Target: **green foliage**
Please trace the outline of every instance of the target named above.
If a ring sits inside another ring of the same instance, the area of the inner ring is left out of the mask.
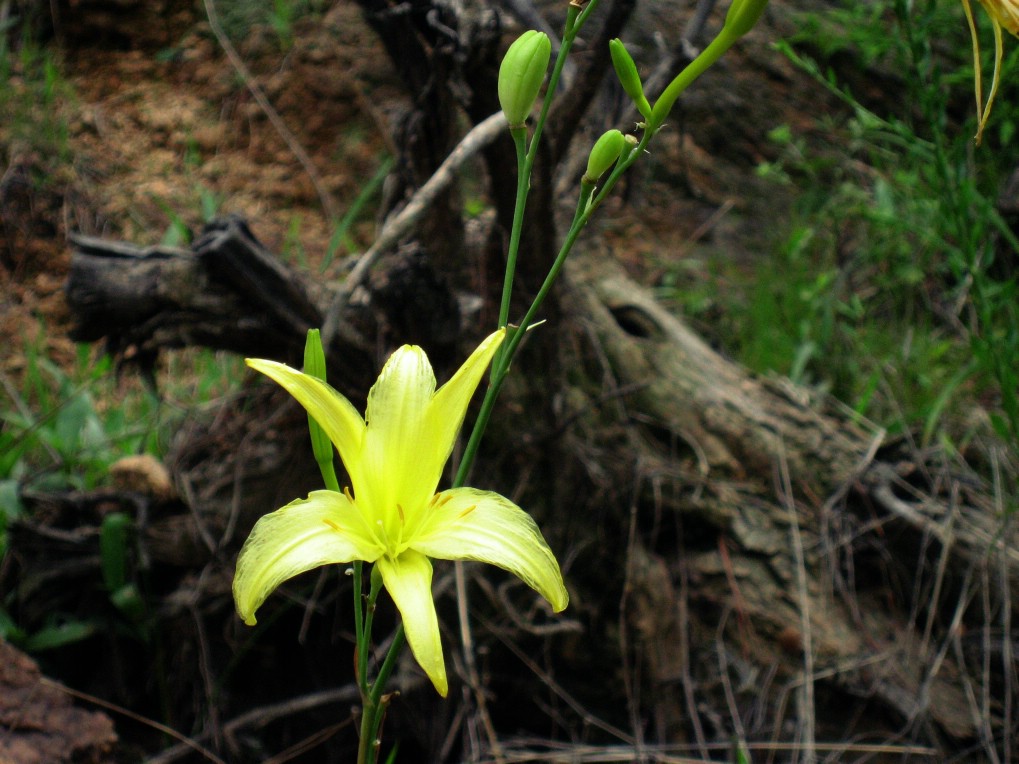
[[[226,34],[234,41],[239,41],[248,36],[255,27],[266,26],[276,34],[281,49],[285,51],[291,48],[295,39],[294,24],[302,18],[323,13],[329,5],[323,0],[235,0],[217,4],[217,11]]]
[[[360,186],[359,193],[351,203],[341,219],[336,223],[320,268],[320,272],[324,272],[331,264],[340,248],[343,247],[349,251],[355,251],[357,247],[351,234],[353,226],[362,216],[368,204],[380,193],[384,181],[392,169],[394,162],[393,157],[387,156],[382,158],[378,168],[372,177]]]
[[[207,352],[180,354],[170,359],[162,402],[149,390],[127,383],[116,374],[109,356],[92,359],[87,345],[80,345],[75,369],[67,372],[42,354],[41,342],[27,342],[21,352],[26,362],[20,384],[0,375],[6,402],[0,406],[0,558],[7,555],[7,529],[10,523],[29,516],[19,496],[25,490],[45,491],[90,490],[109,484],[109,466],[121,457],[141,453],[161,454],[166,448],[170,436],[179,426],[179,412],[194,412],[193,399],[208,401],[232,390],[240,376],[241,360]],[[153,636],[139,571],[134,520],[120,511],[105,515],[99,529],[99,548],[102,585],[114,613],[116,632],[146,642]],[[32,653],[57,648],[110,630],[109,615],[94,614],[84,617],[54,611],[44,623],[25,627],[9,614],[10,600],[0,602],[0,635]]]
[[[860,412],[894,430],[919,429],[926,443],[950,431],[953,438],[966,437],[970,410],[985,408],[998,436],[1019,445],[1019,315],[1015,260],[1019,245],[993,204],[1008,172],[1019,164],[1019,148],[1013,144],[1015,110],[996,109],[980,149],[973,146],[972,66],[965,20],[953,4],[889,0],[804,16],[797,35],[778,49],[846,107],[842,113],[819,119],[829,140],[809,139],[783,124],[769,133],[779,158],[759,166],[759,175],[797,191],[789,227],[777,236],[775,255],[754,263],[749,274],[726,273],[746,283],[745,294],[690,297],[701,305],[732,298],[732,325],[726,338],[751,368],[787,374],[797,381],[826,388]],[[831,66],[841,63],[849,76],[863,64],[888,72],[887,86],[902,96],[865,105]],[[1014,45],[1003,66],[1001,104],[1016,103],[1019,54]]]
[[[6,378],[4,387],[11,406],[0,413],[0,480],[15,480],[39,489],[65,489],[86,490],[101,484],[111,463],[123,455],[155,450],[159,440],[154,398],[141,392],[123,405],[102,407],[96,401],[115,398],[111,361],[106,357],[90,365],[85,345],[79,349],[78,368],[73,374],[68,374],[39,352],[39,345],[29,344],[24,349],[26,366],[20,391]]]
[[[164,214],[168,221],[167,226],[160,241],[161,246],[185,248],[191,244],[194,237],[194,227],[198,223],[207,224],[220,216],[226,195],[209,188],[200,173],[203,163],[203,158],[199,147],[193,140],[189,140],[183,155],[183,165],[191,180],[190,191],[183,199],[177,198],[171,199],[153,195],[151,200]]]
[[[0,122],[0,130],[8,131],[6,142],[28,148],[53,161],[64,163],[70,159],[69,129],[63,106],[73,97],[72,88],[62,76],[54,54],[50,49],[39,45],[26,33],[20,43],[13,47],[8,45],[6,34],[0,36],[0,113],[4,117]]]

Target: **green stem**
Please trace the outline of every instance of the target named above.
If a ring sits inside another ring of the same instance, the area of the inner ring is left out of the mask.
[[[498,323],[498,327],[505,327],[508,322],[513,282],[529,187],[529,174],[527,170],[526,127],[510,127],[510,133],[515,145],[517,161],[517,184],[513,222],[511,230]]]
[[[365,648],[362,653],[359,649],[358,682],[362,697],[362,715],[360,727],[360,735],[357,764],[370,764],[376,760],[378,735],[388,701],[384,699],[383,693],[406,639],[402,623],[398,626],[386,657],[374,682],[367,683],[367,660],[374,614],[377,600],[383,586],[381,575],[373,568],[363,628],[363,641]]]
[[[582,193],[578,202],[578,208],[569,231],[543,283],[517,328],[513,329],[506,343],[504,352],[495,358],[490,382],[451,487],[463,487],[479,447],[512,360],[523,338],[548,294],[577,239],[593,213],[622,175],[643,153],[653,134],[646,130],[642,139],[625,160],[617,164],[592,203],[588,205],[589,193]]]
[[[360,666],[366,665],[369,648],[369,641],[364,629],[363,576],[363,562],[355,559],[352,564],[352,582],[354,602],[355,633],[356,647],[356,656],[358,671],[357,681],[363,697],[367,688],[367,677],[360,672]]]
[[[679,96],[702,74],[720,58],[740,37],[728,32],[723,28],[707,47],[682,71],[668,85],[654,104],[648,127],[649,131],[654,132],[661,128]]]
[[[577,33],[598,1],[594,0],[582,15],[574,6],[569,6],[564,37],[557,56],[529,146],[526,127],[509,128],[515,144],[517,159],[517,185],[513,220],[511,230],[498,323],[498,327],[507,327],[512,296],[512,290],[531,177],[541,136],[564,65]],[[501,357],[504,351],[500,348],[495,358]]]
[[[359,652],[358,674],[362,678],[362,686],[363,690],[370,687],[367,681],[368,658],[373,622],[377,599],[382,587],[382,579],[377,567],[373,567],[370,577],[370,586],[363,626],[365,649]]]
[[[402,623],[396,629],[388,652],[377,677],[363,703],[357,764],[374,764],[377,757],[381,725],[389,702],[389,697],[384,694],[384,690],[395,667],[400,653],[406,642],[404,629]]]
[[[362,713],[359,734],[359,742],[357,758],[357,764],[372,764],[375,760],[374,750],[375,748],[374,742],[375,736],[371,733],[375,723],[375,715],[366,700],[362,702]]]
[[[395,631],[391,645],[386,657],[379,671],[378,677],[372,687],[371,700],[373,708],[384,710],[383,695],[385,688],[392,673],[395,668],[400,653],[406,642],[404,627],[401,622]],[[377,712],[377,717],[373,730],[373,736],[377,736],[379,726],[381,722],[381,716]]]

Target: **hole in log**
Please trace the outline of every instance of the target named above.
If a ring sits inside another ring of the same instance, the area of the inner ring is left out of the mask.
[[[657,326],[643,311],[633,306],[625,305],[609,309],[611,314],[621,329],[632,336],[643,339],[654,336],[657,332]]]

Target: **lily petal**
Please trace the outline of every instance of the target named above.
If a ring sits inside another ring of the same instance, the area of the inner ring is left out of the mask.
[[[366,413],[367,428],[362,452],[364,487],[360,489],[372,503],[369,512],[375,517],[382,518],[388,534],[399,534],[398,505],[407,510],[424,505],[433,493],[441,475],[442,463],[437,463],[434,454],[436,447],[434,435],[426,429],[425,415],[436,385],[434,373],[426,354],[420,347],[405,345],[394,352],[383,368],[378,379],[369,392]],[[355,493],[356,499],[360,501],[363,495]]]
[[[994,21],[999,24],[1012,34],[1019,37],[1019,2],[1016,0],[980,0],[982,5]]]
[[[429,517],[419,530],[411,544],[412,548],[429,557],[452,560],[459,559],[479,561],[496,565],[514,574],[544,597],[558,613],[568,605],[568,596],[557,561],[535,522],[527,513],[499,494],[470,488],[458,488],[445,491],[437,495]]]
[[[446,697],[448,688],[437,617],[431,590],[432,566],[427,557],[412,550],[408,550],[394,560],[386,556],[380,557],[377,562],[385,585],[401,614],[408,643],[416,659],[441,696]]]
[[[246,365],[264,374],[279,384],[295,398],[319,424],[336,447],[355,489],[360,480],[359,469],[359,457],[366,427],[365,422],[355,407],[341,394],[321,380],[296,370],[282,363],[260,359],[246,359]]]
[[[499,329],[483,340],[478,347],[451,378],[436,392],[429,406],[427,426],[434,440],[434,455],[439,463],[439,472],[449,458],[458,433],[463,423],[468,405],[493,357],[506,337],[506,329]]]
[[[315,491],[306,499],[295,501],[259,519],[245,543],[238,558],[233,585],[233,592],[238,613],[248,626],[256,623],[255,612],[268,596],[284,581],[306,571],[325,564],[349,562],[356,559],[373,562],[384,550],[370,535],[358,510],[344,495],[331,491]]]

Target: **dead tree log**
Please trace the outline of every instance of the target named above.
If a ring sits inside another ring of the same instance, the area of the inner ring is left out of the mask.
[[[236,217],[212,224],[200,235],[191,251],[157,246],[144,248],[82,236],[72,238],[75,251],[66,292],[77,322],[71,338],[85,343],[104,339],[112,355],[147,357],[161,349],[195,345],[247,354],[272,353],[280,358],[299,358],[304,346],[299,338],[310,328],[321,326],[323,316],[307,279],[287,269],[255,240],[245,222]]]
[[[948,465],[885,443],[882,431],[864,426],[848,411],[782,379],[756,379],[715,352],[609,261],[575,261],[568,271],[568,314],[583,326],[611,387],[588,396],[589,400],[621,393],[617,420],[627,421],[628,464],[640,488],[630,506],[635,518],[627,553],[625,591],[652,687],[667,688],[696,681],[690,654],[662,649],[661,644],[683,644],[682,631],[711,611],[718,615],[715,647],[755,666],[785,666],[787,689],[811,682],[878,702],[904,724],[925,729],[928,743],[946,738],[959,742],[987,735],[1002,719],[973,703],[971,681],[979,685],[981,659],[997,663],[1005,673],[1015,668],[998,643],[989,656],[960,635],[968,628],[995,629],[995,618],[1015,607],[1019,557],[1015,527],[993,507],[993,490],[960,465]],[[670,544],[662,550],[661,531],[647,532],[649,518],[672,515],[699,541],[679,559]],[[670,713],[659,708],[658,717],[688,720],[698,712],[677,697]],[[1015,734],[999,727],[992,737]],[[706,528],[712,543],[702,543]]]
[[[335,294],[318,281],[285,266],[257,241],[244,221],[235,216],[211,222],[189,250],[155,246],[145,248],[83,236],[73,236],[74,254],[65,292],[76,322],[71,337],[84,343],[102,340],[110,354],[149,370],[161,350],[188,347],[204,347],[248,356],[271,357],[300,365],[308,329],[321,327]],[[448,352],[459,331],[461,305],[444,279],[437,275],[419,248],[405,247],[377,270],[371,288],[372,301],[364,288],[344,301],[347,308],[338,331],[332,334],[328,357],[354,396],[375,378],[376,328],[400,335],[400,341],[421,342],[439,356]],[[371,338],[361,332],[370,326]]]

